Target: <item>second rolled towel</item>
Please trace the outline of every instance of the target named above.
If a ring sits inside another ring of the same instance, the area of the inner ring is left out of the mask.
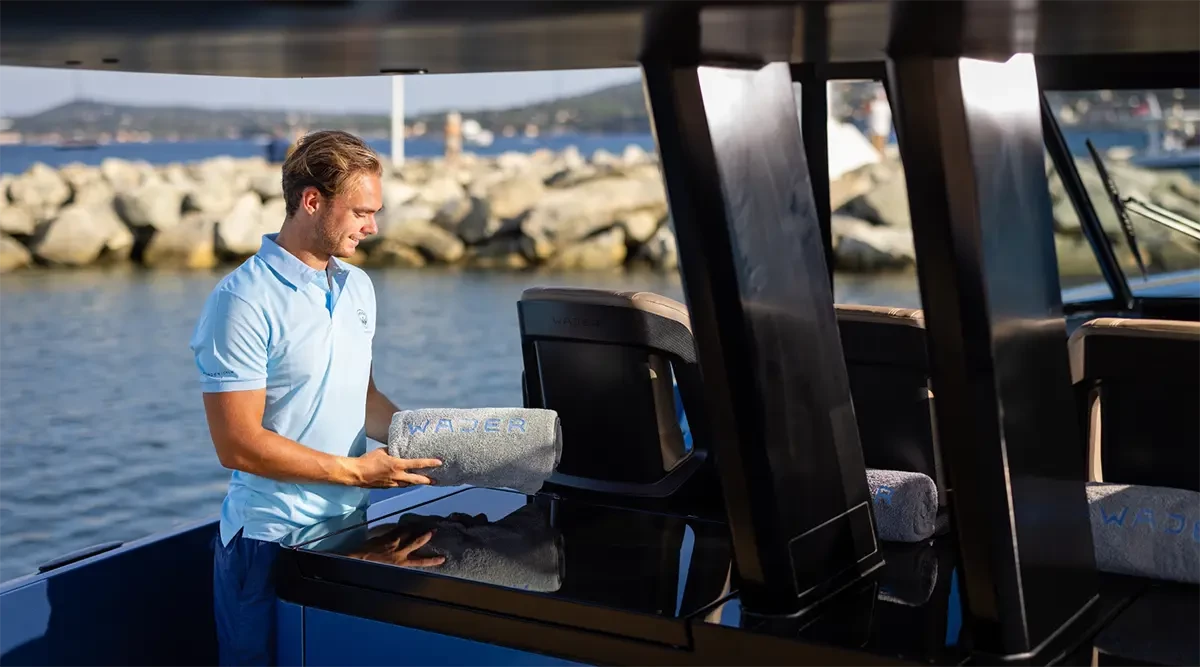
[[[487,408],[465,409],[440,408],[399,411],[393,415],[388,435],[387,450],[390,455],[405,459],[434,458],[442,461],[442,465],[432,469],[416,471],[430,478],[435,484],[448,486],[461,485],[511,489],[529,494],[536,493],[553,473],[561,458],[562,440],[558,414],[551,410],[522,408]]]
[[[930,538],[937,530],[938,499],[936,485],[930,477],[921,473],[887,470],[867,469],[867,480],[873,504],[879,539],[884,541],[913,543]]]
[[[1097,482],[1090,482],[1086,486],[1097,567],[1101,571],[1195,584],[1200,582],[1200,492],[1182,489]]]

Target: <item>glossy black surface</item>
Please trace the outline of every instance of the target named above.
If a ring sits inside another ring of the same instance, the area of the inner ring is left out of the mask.
[[[1007,62],[903,57],[891,63],[889,75],[909,194],[921,293],[929,335],[933,393],[937,398],[936,427],[955,495],[955,521],[963,559],[963,579],[981,648],[1003,656],[1033,652],[1092,602],[1096,588],[1093,549],[1084,490],[1085,450],[1077,422],[1069,372],[1040,127],[1040,102],[1032,58],[1018,55]]]
[[[949,538],[940,538],[929,543],[915,544],[888,544],[883,547],[886,564],[866,579],[823,604],[791,617],[764,617],[746,613],[737,597],[724,602],[705,615],[705,623],[762,635],[791,638],[795,640],[862,650],[866,661],[874,661],[865,657],[911,660],[919,663],[952,664],[960,662],[971,655],[965,638],[962,597],[954,542]]]
[[[559,623],[673,645],[687,643],[683,619],[729,592],[731,560],[727,530],[723,524],[662,514],[586,504],[545,495],[529,496],[509,491],[469,488],[409,509],[402,509],[409,501],[401,496],[388,502],[395,509],[372,520],[354,523],[327,537],[297,545],[295,562],[305,575],[410,596],[422,597],[552,623]],[[432,532],[432,538],[425,544],[422,537]],[[318,554],[337,558],[315,558]]]
[[[791,613],[876,566],[878,559],[862,455],[834,311],[827,267],[788,67],[782,63],[746,70],[672,65],[674,58],[687,58],[686,43],[644,64],[647,90],[681,257],[681,272],[705,388],[713,445],[747,605],[764,612]],[[677,16],[670,27],[686,42],[686,16]]]

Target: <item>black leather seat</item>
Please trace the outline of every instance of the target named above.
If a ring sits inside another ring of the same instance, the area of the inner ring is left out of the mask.
[[[561,420],[564,444],[561,462],[546,487],[642,498],[665,498],[675,495],[683,485],[704,478],[705,494],[719,498],[719,487],[711,468],[701,382],[686,306],[676,301],[650,292],[616,292],[596,289],[539,287],[526,290],[517,304],[523,349],[525,405],[556,410]],[[676,410],[673,385],[677,380],[693,444],[687,448]]]
[[[928,475],[937,484],[940,506],[946,507],[948,486],[943,470],[933,422],[933,398],[929,386],[929,370],[923,314],[921,310],[874,306],[836,304],[835,308],[865,463],[868,468],[910,471]]]
[[[1089,480],[1184,489],[1200,491],[1200,323],[1184,321],[1116,318],[1100,318],[1084,323],[1068,340],[1073,380],[1087,414]]]

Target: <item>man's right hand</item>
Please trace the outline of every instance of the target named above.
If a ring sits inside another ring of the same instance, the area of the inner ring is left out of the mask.
[[[356,486],[367,488],[389,488],[402,487],[419,484],[428,485],[433,483],[426,476],[410,472],[408,470],[432,468],[441,465],[441,461],[434,459],[403,459],[390,456],[383,447],[372,450],[360,457],[350,459],[356,479]]]

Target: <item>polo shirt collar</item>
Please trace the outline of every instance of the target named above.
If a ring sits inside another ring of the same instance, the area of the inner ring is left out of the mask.
[[[318,280],[324,281],[324,271],[309,266],[276,243],[277,232],[263,235],[260,248],[256,254],[261,260],[294,289],[298,289],[305,284]],[[330,265],[336,278],[342,283],[348,271],[345,265],[337,257],[330,257]]]

